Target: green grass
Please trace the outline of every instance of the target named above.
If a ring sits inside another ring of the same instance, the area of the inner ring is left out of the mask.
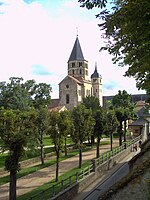
[[[48,189],[49,188],[53,185],[57,183],[57,182],[54,181],[56,180],[53,180],[49,182],[44,184],[41,186],[35,189],[30,192],[18,197],[17,200],[26,200],[30,198],[32,198],[30,197],[36,195],[37,195],[37,197],[33,199],[35,200],[39,200],[40,198],[39,194],[38,196],[37,194],[38,194],[43,191]],[[79,172],[84,168],[88,166],[90,166],[88,165],[92,162],[90,161],[88,161],[83,164],[81,169],[77,168],[75,168],[67,172],[60,176],[59,177],[59,181],[63,180],[77,173],[78,172]],[[60,186],[59,187],[58,185],[57,190],[60,190]],[[48,197],[47,198],[48,200]]]
[[[56,159],[52,159],[54,160],[50,160],[44,163],[44,165],[37,165],[32,167],[26,168],[21,169],[18,173],[17,176],[17,178],[20,178],[27,175],[37,171],[43,168],[47,167],[56,163]],[[61,161],[74,156],[78,154],[79,152],[79,150],[75,150],[70,152],[69,152],[67,156],[61,155],[60,157],[60,161]],[[9,175],[7,176],[3,176],[5,177],[0,178],[0,185],[2,185],[9,182]],[[84,148],[83,152],[86,151],[90,150],[91,148],[89,147],[85,149]]]

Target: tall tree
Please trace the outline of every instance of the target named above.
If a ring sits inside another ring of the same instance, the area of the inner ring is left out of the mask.
[[[72,114],[74,129],[74,130],[71,134],[72,139],[78,147],[79,149],[79,168],[81,168],[82,162],[82,154],[83,142],[87,140],[88,136],[92,133],[94,124],[95,123],[93,118],[92,116],[92,112],[91,110],[86,108],[84,105],[80,104],[78,106],[73,109]]]
[[[124,90],[122,91],[118,91],[118,94],[114,96],[113,101],[112,99],[112,103],[116,112],[116,115],[119,122],[119,127],[120,145],[122,145],[122,135],[124,134],[124,142],[126,142],[126,132],[127,120],[135,118],[134,105],[132,102],[132,98],[130,94],[129,94]],[[123,121],[124,123],[124,127],[123,126]],[[123,131],[123,127],[124,129],[124,132]]]
[[[104,32],[103,36],[107,41],[106,46],[101,48],[103,50],[107,50],[113,57],[113,62],[116,63],[118,62],[121,66],[127,65],[129,67],[126,73],[126,76],[131,76],[135,78],[137,82],[137,86],[139,89],[141,88],[146,90],[149,98],[150,103],[150,72],[149,68],[150,58],[150,44],[149,40],[150,36],[150,25],[149,21],[150,15],[150,5],[149,0],[135,0],[137,1],[129,0],[114,0],[112,5],[112,9],[104,9],[96,16],[101,18],[104,21],[99,25]],[[81,6],[86,7],[90,9],[94,7],[99,7],[103,8],[107,5],[105,0],[79,0]]]
[[[93,118],[95,118],[97,111],[101,109],[100,102],[98,98],[94,96],[87,96],[87,97],[83,99],[83,104],[87,109],[91,109]],[[91,144],[94,144],[94,139],[95,141],[94,135],[95,137],[94,131],[91,135]]]
[[[40,150],[41,164],[44,164],[44,150],[43,137],[47,130],[48,126],[48,105],[50,105],[51,101],[51,88],[50,84],[43,83],[39,83],[39,84],[34,83],[34,85],[32,85],[32,102],[34,107],[38,110],[37,125],[37,137],[38,143],[40,146]]]
[[[10,173],[10,177],[9,196],[9,200],[16,200],[16,190],[17,172],[20,168],[19,162],[25,152],[25,147],[27,147],[29,142],[34,141],[33,139],[34,135],[33,130],[37,129],[36,128],[35,123],[36,116],[36,112],[34,110],[26,111],[0,109],[0,135],[1,139],[4,143],[3,147],[1,147],[4,151],[8,150],[8,155],[5,161],[5,167]]]
[[[60,115],[60,113],[56,112],[52,112],[50,113],[49,114],[49,127],[47,133],[48,134],[50,135],[50,139],[51,138],[54,145],[55,150],[56,154],[56,181],[58,181],[59,173],[59,160],[60,154],[64,146],[64,134],[63,136],[64,130],[64,125],[62,119]]]
[[[108,110],[107,113],[107,118],[106,116],[107,121],[106,130],[110,137],[111,150],[112,152],[113,146],[113,133],[116,131],[119,124],[118,120],[117,119],[116,114],[114,110]]]
[[[95,121],[94,130],[94,134],[97,139],[97,144],[96,157],[98,158],[100,155],[100,142],[102,137],[103,136],[101,135],[106,133],[106,120],[107,122],[106,115],[106,111],[102,108],[98,110],[97,111],[95,114],[95,118],[94,116]]]
[[[61,122],[62,123],[61,126],[61,133],[63,134],[65,142],[65,147],[64,145],[65,152],[65,156],[67,156],[67,137],[73,130],[73,125],[72,121],[71,114],[69,111],[65,110],[66,111],[60,112]]]
[[[43,166],[44,162],[44,146],[43,139],[45,134],[46,136],[47,130],[49,126],[48,115],[49,117],[48,112],[49,112],[48,109],[43,107],[42,109],[42,107],[38,109],[37,112],[37,116],[36,121],[37,133],[36,131],[37,135],[36,136],[38,145],[40,148],[40,153],[41,163]]]

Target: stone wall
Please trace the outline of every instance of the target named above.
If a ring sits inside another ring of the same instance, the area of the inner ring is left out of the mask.
[[[110,190],[101,197],[98,198],[98,200],[121,200],[119,199],[126,200],[134,199],[139,200],[149,200],[150,198],[150,141],[148,141],[143,144],[142,146],[141,153],[138,154],[129,161],[130,171],[130,173],[119,182],[111,188],[110,189]]]
[[[119,154],[113,157],[109,160],[103,163],[103,164],[96,168],[95,172],[92,173],[88,176],[79,182],[75,184],[68,188],[58,195],[51,199],[54,200],[72,200],[75,196],[86,188],[90,185],[96,180],[104,175],[105,175],[106,171],[111,168],[117,163],[123,159],[124,157],[128,155],[131,150],[130,146],[129,148],[126,149]]]

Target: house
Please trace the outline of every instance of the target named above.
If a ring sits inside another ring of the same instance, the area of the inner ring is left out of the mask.
[[[149,137],[150,133],[150,114],[149,110],[146,109],[146,105],[145,101],[140,101],[136,103],[135,110],[137,114],[138,117],[136,121],[131,122],[128,126],[130,131],[133,136],[143,135],[142,136],[142,141],[148,140],[146,139]]]

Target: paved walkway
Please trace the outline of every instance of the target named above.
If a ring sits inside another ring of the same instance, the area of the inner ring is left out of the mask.
[[[56,165],[52,165],[50,166],[33,173],[18,179],[17,182],[17,196],[19,196],[31,191],[36,188],[46,183],[55,178],[55,173]],[[73,157],[72,157],[60,162],[59,167],[59,175],[61,175],[70,170],[76,167],[78,167],[79,161],[79,156],[77,155]],[[1,186],[0,187],[0,200],[8,200],[9,183],[8,185],[8,183]],[[85,152],[83,152],[83,163],[86,161],[90,160],[96,156],[96,150],[95,149]],[[110,150],[110,145],[104,145],[100,147],[100,152],[103,153]],[[118,140],[114,141],[113,146],[118,146]]]

